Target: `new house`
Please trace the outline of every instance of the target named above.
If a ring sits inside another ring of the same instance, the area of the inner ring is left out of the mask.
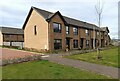
[[[66,48],[71,49],[88,49],[97,48],[98,46],[103,47],[109,45],[109,41],[110,41],[108,33],[109,33],[109,31],[108,27],[99,28],[99,27],[93,24],[85,22],[71,18],[64,16],[58,11],[54,13],[44,10],[35,7],[31,7],[30,11],[29,12],[27,17],[23,26],[24,34],[24,47],[27,48],[31,48],[39,50],[47,50],[51,51],[61,49],[61,50],[65,50]]]
[[[23,30],[18,28],[4,27],[0,27],[0,46],[12,46],[23,47],[24,39],[24,34]]]

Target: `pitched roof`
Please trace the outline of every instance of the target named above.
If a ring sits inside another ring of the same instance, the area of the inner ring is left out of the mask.
[[[94,29],[99,30],[100,28],[93,24],[92,24],[78,20],[64,16],[62,16],[63,18],[67,23],[67,24],[76,26],[84,28]],[[23,26],[23,30],[25,26],[29,16],[30,16],[31,12],[32,9],[33,11],[33,9],[39,13],[41,15],[47,20],[51,18],[55,13],[50,12],[45,10],[40,9],[35,7],[31,7],[31,9],[25,22]],[[57,12],[56,11],[56,13],[57,13]]]
[[[104,31],[108,31],[109,34],[109,30],[108,27],[101,27],[101,30]]]
[[[24,33],[23,29],[16,28],[4,27],[0,27],[0,31],[4,34],[24,34]]]
[[[30,7],[33,9],[34,9],[46,19],[48,19],[50,15],[54,14],[54,13],[40,9],[39,9],[35,7]]]

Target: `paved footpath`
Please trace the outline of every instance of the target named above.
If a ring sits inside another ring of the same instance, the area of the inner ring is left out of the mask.
[[[82,61],[69,59],[67,58],[62,58],[62,56],[60,55],[55,54],[51,54],[51,55],[48,56],[50,57],[45,57],[41,59],[52,61],[50,62],[55,62],[56,63],[70,66],[81,69],[90,71],[94,72],[108,76],[113,77],[111,78],[116,78],[117,80],[118,76],[118,68],[110,67],[102,65],[90,63]]]

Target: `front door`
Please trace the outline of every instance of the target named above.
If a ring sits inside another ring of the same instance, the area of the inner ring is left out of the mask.
[[[66,38],[66,46],[69,50],[70,48],[70,39]]]
[[[84,39],[82,37],[80,40],[80,46],[82,50],[83,48]]]
[[[105,40],[101,39],[101,47],[104,47],[104,41]]]
[[[91,39],[91,44],[92,50],[94,48],[93,43],[93,41],[95,40]]]

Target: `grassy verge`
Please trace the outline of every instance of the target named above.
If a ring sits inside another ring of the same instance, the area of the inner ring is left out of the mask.
[[[0,65],[0,81],[2,78],[2,67]]]
[[[70,56],[66,56],[67,58],[79,60],[85,61],[98,64],[107,65],[107,66],[120,67],[120,66],[118,66],[118,47],[114,47],[114,48],[101,51],[100,54],[102,55],[102,59],[100,60],[97,59],[97,52],[93,52],[81,54],[72,55]]]
[[[5,66],[2,68],[2,73],[3,73],[2,75],[3,79],[108,79],[108,77],[101,75],[91,72],[85,71],[78,69],[67,66],[61,65],[47,61],[43,60],[41,61],[35,61],[29,62],[18,64],[11,65]]]

